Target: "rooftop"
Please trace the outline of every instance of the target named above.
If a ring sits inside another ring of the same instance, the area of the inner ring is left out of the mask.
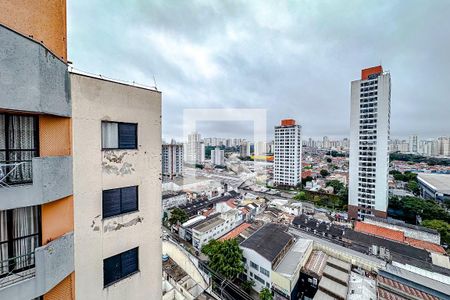
[[[351,264],[330,256],[329,258],[328,256],[327,264],[333,266],[334,268],[339,269],[344,272],[350,272],[351,268]]]
[[[322,278],[319,283],[319,289],[327,291],[334,295],[338,296],[341,299],[346,299],[347,295],[348,287],[331,279],[327,277],[322,277]]]
[[[421,226],[406,223],[403,221],[388,217],[386,219],[373,216],[367,216],[366,215],[365,220],[372,220],[377,222],[389,224],[407,228],[420,231],[427,232],[433,234],[439,234],[436,230]]]
[[[402,242],[404,242],[405,236],[404,238],[404,233],[401,231],[391,229],[379,226],[358,221],[355,225],[355,231],[361,232],[385,238],[386,239]]]
[[[438,253],[443,254],[447,253],[446,252],[442,246],[429,242],[407,237],[405,239],[406,243],[414,247],[424,249],[429,251]]]
[[[325,268],[328,256],[328,255],[321,251],[315,250],[311,253],[311,254],[304,268],[304,270],[308,273],[312,275],[316,275],[318,277],[322,276],[323,270]]]
[[[208,219],[192,228],[194,230],[202,232],[206,232],[215,227],[225,222],[226,221],[219,216],[221,215],[218,215]]]
[[[247,239],[240,244],[241,247],[252,249],[271,262],[273,262],[285,247],[291,243],[293,239],[291,235],[287,233],[284,226],[276,225],[278,224],[269,223],[262,227]]]
[[[110,78],[106,76],[104,76],[100,74],[95,74],[76,69],[72,66],[69,66],[69,73],[101,80],[119,84],[127,86],[134,87],[147,90],[150,91],[160,93],[155,86],[151,86],[137,83],[133,81],[134,82],[129,82],[117,79]]]
[[[298,269],[298,265],[302,263],[302,262],[309,257],[304,257],[306,256],[309,248],[310,249],[313,243],[312,240],[304,239],[298,239],[298,241],[294,244],[277,267],[275,271],[284,275],[289,276],[293,276]]]
[[[395,281],[408,286],[425,292],[429,294],[437,296],[444,295],[450,295],[450,285],[412,272],[396,266],[391,265],[387,265],[385,269],[379,271],[379,277],[388,278]]]
[[[315,295],[313,299],[316,300],[335,300],[335,298],[331,296],[320,290],[318,290]]]
[[[347,285],[349,278],[349,273],[345,272],[342,271],[327,264],[324,269],[323,272],[323,276],[324,276],[333,280],[341,284]]]
[[[245,230],[251,226],[251,224],[247,223],[243,223],[226,234],[219,239],[221,241],[223,241],[235,238],[238,236]]]
[[[417,177],[419,181],[425,184],[434,190],[439,193],[448,194],[450,194],[450,175],[448,174],[435,174],[423,173],[419,173]]]

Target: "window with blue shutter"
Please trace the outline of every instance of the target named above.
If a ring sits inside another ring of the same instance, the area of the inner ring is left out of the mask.
[[[112,122],[106,121],[102,121],[102,127],[101,125],[102,135],[102,150],[123,149],[137,149],[137,124],[131,123]]]
[[[104,259],[103,263],[104,267],[104,286],[106,287],[126,277],[139,271],[138,254],[138,247],[137,247],[124,252],[105,259]]]
[[[119,139],[119,149],[137,149],[137,124],[121,123],[119,123],[118,131]]]
[[[138,210],[138,186],[131,186],[133,187],[118,188],[116,189],[104,190],[103,193],[102,205],[103,209],[103,218],[106,218]]]

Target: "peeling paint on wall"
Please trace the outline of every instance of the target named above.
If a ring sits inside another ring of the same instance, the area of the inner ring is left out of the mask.
[[[133,226],[139,224],[137,223],[142,223],[143,219],[143,217],[138,216],[129,221],[124,223],[120,223],[116,221],[109,222],[105,225],[104,226],[104,231],[105,233],[109,231],[116,231],[121,229],[127,227]]]
[[[125,151],[115,151],[109,150],[111,151],[104,151],[102,166],[103,173],[116,175],[121,176],[132,174],[135,170],[132,163],[126,161],[127,157],[136,155],[136,153],[132,153]]]
[[[97,215],[94,219],[93,221],[92,219],[91,229],[92,227],[93,231],[99,231],[100,229],[99,225],[96,225],[97,220],[100,218],[100,215]]]

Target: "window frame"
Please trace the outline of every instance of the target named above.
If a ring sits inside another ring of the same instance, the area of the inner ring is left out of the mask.
[[[139,185],[135,185],[131,186],[128,186],[117,188],[102,190],[102,220],[103,220],[116,217],[126,215],[124,214],[134,213],[139,211]],[[120,192],[120,213],[112,215],[105,216],[104,210],[105,205],[104,204],[104,193],[107,191],[112,191],[114,190],[119,190]],[[122,210],[122,190],[126,189],[128,188],[136,188],[136,208],[135,210],[125,211]]]
[[[18,208],[13,209],[1,210],[6,211],[7,225],[7,240],[0,241],[0,245],[6,244],[8,249],[8,256],[7,260],[11,262],[8,263],[8,268],[9,272],[4,274],[0,274],[0,278],[4,278],[16,273],[19,273],[31,269],[35,267],[35,258],[34,254],[36,248],[42,247],[42,212],[41,205],[31,206],[37,208],[37,232],[27,235],[15,238],[13,238],[13,223],[14,225],[13,216],[13,210]],[[14,242],[26,239],[33,237],[37,237],[37,245],[32,252],[24,254],[27,255],[31,255],[32,257],[33,263],[18,269],[14,270],[14,265],[10,263],[18,256],[13,256],[14,250]]]
[[[139,261],[140,263],[139,256],[139,246],[138,246],[122,252],[103,259],[103,287],[104,289],[109,287],[122,280],[132,276],[140,272]],[[120,258],[120,262],[119,266],[120,272],[121,277],[113,281],[106,283],[105,280],[105,262],[106,260],[118,257],[119,256]],[[129,252],[135,250],[137,251],[136,260],[137,269],[129,274],[123,275],[122,264],[123,263],[122,259],[122,255],[127,254],[125,253]]]
[[[39,120],[36,115],[26,114],[18,114],[1,112],[0,115],[5,116],[4,132],[3,132],[5,139],[5,149],[0,149],[0,153],[5,153],[5,158],[4,163],[21,162],[27,162],[32,163],[32,159],[30,160],[16,161],[11,161],[10,157],[11,157],[13,152],[32,152],[32,158],[39,157],[40,153],[39,144]],[[32,117],[34,130],[33,131],[33,137],[34,149],[19,149],[11,148],[9,144],[9,127],[12,117]],[[15,185],[28,184],[32,183],[32,172],[31,174],[31,180],[24,180],[15,182],[11,181],[7,178],[5,180],[8,185]],[[8,173],[9,167],[7,167],[6,173]]]
[[[117,148],[107,148],[103,147],[103,134],[102,126],[100,126],[101,134],[101,149],[102,151],[115,150],[138,150],[138,141],[139,143],[138,136],[138,123],[132,122],[125,122],[109,121],[103,120],[102,119],[101,124],[106,123],[113,123],[118,124],[118,133],[117,131],[118,144]],[[130,148],[126,147],[122,148],[120,146],[120,133],[119,135],[120,129],[119,131],[120,124],[133,125],[135,125],[136,129],[136,143],[134,148]]]
[[[260,267],[260,273],[267,277],[268,278],[270,278],[270,271],[269,271],[261,266]]]

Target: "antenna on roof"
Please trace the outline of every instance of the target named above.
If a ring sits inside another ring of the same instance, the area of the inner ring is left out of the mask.
[[[158,90],[156,80],[154,75],[153,74],[154,86],[155,90]]]

